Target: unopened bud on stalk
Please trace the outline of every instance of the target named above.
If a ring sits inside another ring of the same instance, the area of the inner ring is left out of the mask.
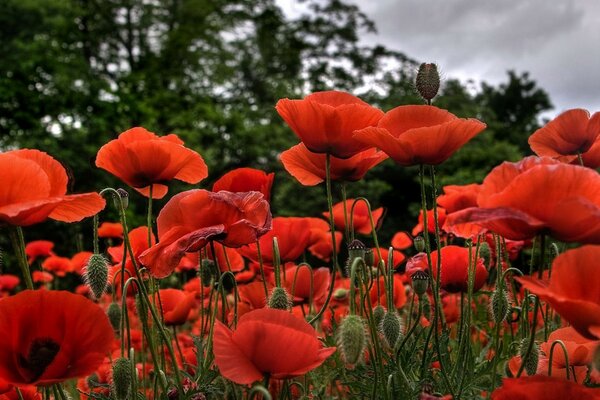
[[[120,188],[116,190],[119,196],[119,197],[114,196],[114,201],[116,209],[120,209],[122,203],[122,205],[124,210],[128,209],[129,200],[129,196],[128,192],[124,189]]]
[[[118,303],[114,302],[112,302],[109,306],[107,310],[107,315],[112,326],[114,331],[118,333],[119,331],[120,333],[121,321],[122,314],[121,312],[121,308]]]
[[[274,309],[279,309],[289,311],[293,305],[289,295],[286,289],[282,287],[275,287],[272,291],[268,301],[268,307]]]
[[[339,288],[335,290],[333,294],[333,298],[337,300],[343,300],[347,298],[349,291],[349,290],[343,288]]]
[[[492,294],[490,300],[490,310],[493,321],[497,324],[501,324],[508,316],[510,308],[510,305],[507,293],[506,292],[503,287],[499,287]]]
[[[525,338],[521,341],[519,353],[522,361],[525,365],[525,370],[529,376],[535,375],[537,371],[539,358],[539,348],[536,342],[534,341],[531,351],[527,357],[527,352],[529,344],[530,338]]]
[[[376,326],[379,326],[385,314],[385,308],[381,305],[377,305],[373,310],[373,316],[374,322]]]
[[[389,347],[394,348],[400,336],[401,332],[401,321],[399,316],[395,310],[391,310],[386,313],[383,318],[380,325],[380,329],[382,333],[385,340],[389,346]]]
[[[84,271],[83,278],[85,282],[90,289],[92,294],[95,299],[100,299],[106,289],[108,282],[108,261],[103,255],[97,254],[92,254],[89,259]]]
[[[116,400],[126,400],[130,398],[130,391],[133,378],[132,373],[132,366],[129,359],[121,357],[114,362],[112,370],[112,382],[111,389],[113,396]]]
[[[424,238],[420,235],[416,237],[415,237],[413,241],[413,245],[416,251],[420,253],[424,251],[425,249],[425,242]]]
[[[421,97],[429,102],[437,95],[440,87],[440,76],[436,64],[432,63],[422,63],[419,68],[416,77],[415,85],[417,90]]]
[[[412,284],[414,292],[420,297],[425,294],[428,288],[429,284],[429,275],[427,271],[416,270],[411,276]]]
[[[345,317],[342,321],[339,327],[337,340],[339,349],[343,359],[347,363],[353,365],[357,363],[362,355],[366,346],[367,341],[364,321],[360,316],[351,314]]]
[[[202,284],[205,287],[210,287],[212,281],[215,276],[214,272],[216,267],[214,261],[209,259],[201,259],[200,271]]]
[[[485,267],[489,270],[490,266],[491,256],[491,250],[489,245],[487,242],[483,242],[479,244],[479,248],[478,253],[479,257],[483,259]]]

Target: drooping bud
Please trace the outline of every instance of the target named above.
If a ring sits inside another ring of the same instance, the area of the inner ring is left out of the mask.
[[[375,326],[379,326],[385,314],[385,309],[382,305],[378,304],[373,310],[373,317]]]
[[[202,284],[205,287],[210,287],[212,281],[215,277],[215,270],[216,266],[213,260],[207,259],[201,259],[200,271]]]
[[[340,324],[337,338],[338,348],[343,359],[347,363],[353,365],[357,363],[363,354],[367,341],[364,321],[360,316],[351,314],[345,317]]]
[[[505,290],[501,287],[496,289],[492,294],[490,300],[490,309],[492,320],[497,324],[501,323],[508,317],[509,309],[509,301],[508,296]]]
[[[289,311],[293,304],[288,293],[286,289],[282,287],[275,287],[272,291],[268,301],[268,307],[274,309],[279,309]]]
[[[401,332],[401,321],[399,316],[395,310],[391,310],[386,313],[383,318],[380,325],[380,329],[387,344],[393,349],[395,346],[400,336]]]
[[[428,288],[429,284],[429,273],[421,270],[416,270],[411,276],[412,284],[414,292],[420,297],[425,294]]]
[[[535,375],[537,371],[539,359],[539,347],[534,340],[531,351],[528,356],[527,354],[530,338],[525,338],[521,341],[520,346],[519,354],[521,359],[525,364],[525,370],[529,376]]]
[[[114,362],[112,370],[112,382],[111,389],[113,396],[116,400],[126,400],[130,398],[131,386],[133,378],[132,373],[132,366],[129,359],[121,357]]]
[[[103,255],[97,254],[92,254],[89,259],[84,271],[83,278],[90,290],[94,298],[97,299],[101,298],[107,287],[108,281],[108,261]]]
[[[484,264],[488,270],[490,268],[491,254],[491,250],[489,245],[487,242],[483,242],[479,244],[479,248],[478,253],[479,257],[483,259]]]
[[[436,64],[432,63],[422,63],[419,68],[416,77],[415,85],[418,92],[422,98],[429,102],[437,95],[440,87],[440,76]]]
[[[424,251],[425,249],[425,242],[424,238],[420,235],[416,237],[415,237],[413,241],[413,245],[416,251],[420,253]]]
[[[128,192],[124,189],[120,188],[116,190],[119,196],[118,199],[115,195],[114,199],[115,207],[120,210],[121,204],[122,204],[124,210],[128,209],[129,200],[129,196]]]
[[[107,310],[107,315],[112,326],[114,331],[118,333],[119,331],[120,333],[121,321],[122,315],[121,308],[118,303],[114,302],[112,302],[109,306]]]

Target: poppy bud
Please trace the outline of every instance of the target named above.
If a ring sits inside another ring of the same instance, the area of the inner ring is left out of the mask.
[[[373,316],[374,322],[376,326],[379,326],[385,314],[385,308],[381,305],[377,305],[373,310]]]
[[[141,323],[142,321],[142,326],[145,326],[148,322],[146,305],[144,303],[141,299],[140,295],[137,295],[135,299],[135,305],[137,314],[140,320]]]
[[[118,209],[120,209],[122,203],[122,206],[125,211],[128,207],[129,200],[129,196],[128,192],[124,189],[120,188],[116,190],[119,196],[118,199],[115,195],[114,199],[115,207]]]
[[[420,298],[424,293],[425,294],[428,288],[429,284],[429,275],[426,271],[416,270],[411,276],[412,283],[413,289]]]
[[[282,287],[275,287],[272,291],[268,303],[268,307],[273,309],[290,310],[293,304],[288,293],[286,289]]]
[[[401,322],[400,318],[395,310],[391,310],[386,313],[383,318],[380,325],[380,329],[389,347],[394,348],[400,336],[401,332]]]
[[[356,315],[347,315],[342,321],[339,327],[338,336],[337,340],[339,349],[343,359],[347,363],[353,365],[357,363],[362,355],[366,346],[366,341],[367,341],[364,322],[360,316]]]
[[[529,344],[529,338],[524,338],[521,342],[519,352],[521,359],[525,364],[525,370],[529,376],[535,375],[537,371],[539,358],[539,348],[536,342],[534,341],[531,351],[527,357],[527,351]]]
[[[498,288],[492,293],[490,301],[490,310],[492,319],[496,324],[500,324],[507,318],[509,310],[509,300],[507,294],[502,286],[501,288]]]
[[[111,390],[115,399],[118,400],[126,400],[130,398],[130,391],[133,378],[132,373],[132,366],[129,359],[121,357],[114,362],[112,370],[112,381]]]
[[[216,277],[214,273],[215,271],[215,264],[213,260],[207,259],[202,259],[201,262],[200,270],[202,285],[205,287],[210,287],[212,279]]]
[[[112,326],[115,332],[119,332],[120,331],[121,319],[122,315],[121,311],[121,307],[116,302],[112,302],[109,306],[107,310],[107,315]]]
[[[417,73],[415,85],[417,90],[421,97],[429,102],[436,96],[440,87],[440,76],[436,64],[432,63],[422,63]]]
[[[335,290],[333,294],[333,298],[337,300],[343,300],[347,298],[349,291],[349,290],[343,288],[339,288]]]
[[[420,253],[424,251],[425,249],[425,242],[424,238],[420,235],[416,237],[415,237],[413,241],[413,245],[416,251]]]
[[[479,246],[478,254],[483,260],[485,266],[488,270],[490,268],[491,254],[491,250],[489,244],[486,242],[482,242]]]
[[[83,275],[83,278],[85,282],[90,289],[92,294],[95,299],[99,299],[105,291],[108,283],[108,261],[103,255],[97,254],[92,254],[89,259]]]

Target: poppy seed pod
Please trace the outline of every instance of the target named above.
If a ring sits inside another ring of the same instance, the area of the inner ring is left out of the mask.
[[[286,289],[282,287],[275,287],[272,291],[268,303],[268,307],[274,309],[286,310],[290,310],[293,304],[288,293]]]
[[[437,95],[440,87],[440,76],[436,64],[432,63],[422,63],[419,68],[416,77],[415,85],[417,90],[421,97],[429,102]]]
[[[112,381],[111,390],[115,399],[118,400],[125,400],[130,398],[130,390],[133,377],[132,374],[132,366],[129,359],[121,357],[114,362],[112,370]]]
[[[428,288],[429,284],[429,275],[426,271],[418,270],[411,275],[413,285],[413,289],[420,298],[424,293],[425,294]]]
[[[366,346],[367,338],[366,339],[365,325],[363,319],[357,315],[349,315],[344,318],[339,327],[337,342],[343,359],[347,363],[353,365],[357,363],[362,355]]]
[[[394,348],[401,334],[401,321],[399,316],[395,310],[391,310],[386,313],[383,318],[380,325],[380,329],[382,333],[385,340],[389,346],[389,347]]]
[[[118,197],[116,196],[113,198],[116,209],[121,209],[121,203],[123,208],[125,211],[128,207],[129,201],[129,196],[128,192],[124,189],[123,188],[119,188],[118,190],[117,188]]]
[[[529,338],[523,338],[520,344],[519,354],[522,360],[525,364],[525,370],[528,375],[532,376],[536,374],[538,366],[539,356],[539,347],[535,341],[534,341],[530,352],[527,356],[527,352],[529,345]]]
[[[90,289],[92,294],[95,299],[99,299],[105,291],[108,283],[108,261],[103,255],[97,254],[92,254],[89,259],[83,277],[85,282]]]
[[[357,239],[354,239],[348,246],[348,264],[351,265],[354,259],[357,258],[362,258],[364,259],[367,249],[363,242]]]

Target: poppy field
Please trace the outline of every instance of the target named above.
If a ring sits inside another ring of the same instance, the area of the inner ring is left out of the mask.
[[[278,182],[274,172],[241,166],[215,178],[212,187],[203,182],[212,175],[199,149],[190,148],[174,133],[161,136],[139,126],[120,133],[97,150],[93,165],[122,182],[120,187],[97,188],[96,192],[68,194],[70,177],[64,165],[42,149],[14,149],[0,153],[0,229],[13,246],[3,250],[4,272],[0,276],[0,400],[135,399],[451,399],[600,399],[600,174],[600,113],[569,109],[529,135],[528,143],[534,155],[496,165],[482,181],[463,185],[440,185],[439,167],[473,138],[486,134],[486,122],[475,118],[460,118],[434,104],[440,82],[435,64],[422,64],[415,82],[422,103],[382,110],[345,91],[321,91],[299,98],[283,98],[272,105],[298,143],[289,149],[275,149],[286,172],[301,185],[307,198],[323,197],[328,207],[308,215],[278,216],[270,206]],[[417,167],[421,202],[410,231],[398,230],[388,244],[377,237],[386,216],[384,208],[370,203],[368,193],[348,198],[346,188],[369,177],[369,170],[385,162],[397,169]],[[28,241],[28,230],[49,219],[72,225],[92,221],[93,240],[68,254],[56,252],[53,237]],[[132,197],[144,201],[145,212],[133,218],[127,209]],[[187,190],[174,191],[172,180],[187,184]]]

